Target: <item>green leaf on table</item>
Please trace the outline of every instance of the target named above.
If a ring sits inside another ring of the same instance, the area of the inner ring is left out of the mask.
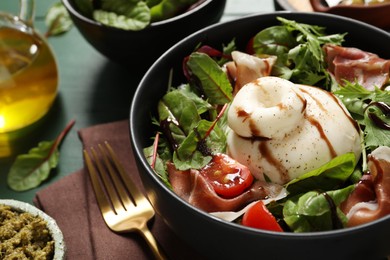
[[[25,191],[36,187],[49,177],[51,170],[57,166],[59,161],[59,153],[58,148],[62,140],[74,125],[74,121],[72,120],[54,141],[43,141],[38,144],[38,146],[33,148],[26,154],[19,155],[14,162],[8,174],[7,182],[10,188],[16,191]]]
[[[102,9],[95,10],[93,13],[93,18],[97,21],[108,26],[110,26],[126,30],[138,31],[143,29],[150,24],[150,10],[146,3],[142,1],[128,1],[120,0],[110,1],[104,0],[106,1],[102,1]]]
[[[48,28],[48,29],[45,35],[47,37],[60,35],[68,31],[72,28],[73,24],[73,23],[66,9],[62,3],[56,3],[50,7],[46,15],[45,19],[45,23]]]

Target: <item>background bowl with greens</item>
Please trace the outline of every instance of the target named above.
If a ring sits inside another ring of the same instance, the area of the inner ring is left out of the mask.
[[[355,47],[367,51],[375,53],[384,58],[389,59],[388,47],[390,43],[390,35],[384,31],[364,23],[339,16],[319,13],[308,13],[281,12],[253,15],[236,20],[211,26],[194,34],[173,46],[154,63],[142,79],[135,93],[130,111],[130,130],[132,144],[140,175],[149,198],[158,213],[178,236],[194,248],[206,259],[385,259],[390,253],[389,240],[390,224],[390,216],[359,226],[327,231],[318,231],[301,233],[287,232],[278,232],[255,229],[243,226],[239,224],[222,220],[191,205],[171,190],[153,170],[144,154],[144,149],[151,146],[157,129],[151,116],[157,115],[157,104],[167,92],[169,86],[178,86],[183,83],[187,82],[182,70],[183,59],[192,53],[200,43],[221,49],[234,39],[237,49],[246,50],[248,42],[259,32],[266,28],[280,24],[277,17],[281,17],[303,23],[325,27],[327,34],[342,34],[346,32],[344,46]]]
[[[94,1],[86,0],[62,0],[75,25],[86,40],[98,51],[115,62],[143,70],[153,63],[160,55],[175,43],[192,33],[202,28],[219,21],[224,11],[226,0],[213,1],[209,0],[196,0],[179,1],[181,4],[173,4],[169,1],[152,0],[144,1],[127,1],[117,0],[113,1],[103,0]]]

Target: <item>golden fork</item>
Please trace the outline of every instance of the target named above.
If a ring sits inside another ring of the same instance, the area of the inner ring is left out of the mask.
[[[156,259],[167,259],[162,249],[157,242],[148,228],[147,223],[154,216],[155,212],[147,198],[142,194],[124,170],[119,161],[110,144],[106,141],[104,145],[98,144],[99,154],[92,146],[91,157],[85,149],[84,156],[94,191],[103,217],[108,227],[115,232],[123,232],[138,231],[144,237],[152,251]]]

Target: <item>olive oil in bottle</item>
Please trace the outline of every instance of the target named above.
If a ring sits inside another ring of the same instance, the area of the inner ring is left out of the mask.
[[[45,40],[44,40],[32,30],[28,33],[11,27],[0,27],[0,133],[4,133],[20,129],[33,123],[45,115],[50,108],[57,94],[58,82],[58,74],[56,62],[53,54]]]

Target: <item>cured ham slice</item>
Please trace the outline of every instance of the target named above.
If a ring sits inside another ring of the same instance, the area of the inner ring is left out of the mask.
[[[326,45],[323,47],[326,54],[326,62],[327,62],[329,71],[333,74],[339,84],[344,85],[343,79],[352,82],[358,81],[357,82],[368,90],[374,90],[375,87],[382,88],[389,80],[390,60],[387,60],[380,58],[375,54],[366,52],[356,48],[351,48],[332,45]]]
[[[265,58],[261,58],[256,56],[241,52],[237,51],[233,51],[232,56],[233,62],[227,63],[226,67],[231,78],[235,80],[234,94],[236,93],[246,84],[258,78],[268,76],[271,74],[272,68],[276,61],[276,56],[270,56]]]
[[[207,212],[228,211],[235,211],[242,208],[250,202],[257,200],[275,196],[280,193],[282,187],[278,185],[257,181],[249,189],[238,196],[228,199],[218,196],[209,182],[196,170],[181,171],[176,169],[172,163],[168,163],[168,172],[170,181],[174,191],[177,195],[194,206]]]
[[[358,184],[347,200],[341,205],[341,210],[348,216],[348,226],[356,226],[373,221],[390,214],[390,147],[378,147],[368,158],[369,174],[364,175],[362,179]]]

